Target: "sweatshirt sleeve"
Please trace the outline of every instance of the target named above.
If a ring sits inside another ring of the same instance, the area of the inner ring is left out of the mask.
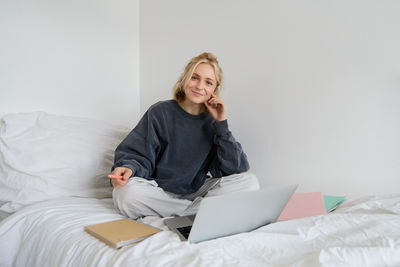
[[[125,167],[130,168],[133,172],[133,176],[136,176],[146,178],[150,177],[154,170],[157,152],[159,147],[159,143],[156,129],[155,128],[155,122],[150,110],[144,114],[144,115],[138,124],[118,146],[115,151],[115,157],[112,169],[113,170],[117,167]]]
[[[215,147],[215,155],[210,165],[210,172],[213,177],[220,177],[229,175],[248,171],[250,167],[248,162],[247,157],[242,148],[239,142],[235,140],[232,134],[229,130],[227,120],[222,121],[214,123],[215,131],[214,141]]]

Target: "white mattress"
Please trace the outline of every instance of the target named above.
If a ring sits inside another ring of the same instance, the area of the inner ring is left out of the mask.
[[[83,226],[121,218],[113,208],[111,199],[78,198],[66,197],[38,203],[24,208],[0,222],[0,266],[97,266],[247,266],[400,266],[400,195],[372,196],[347,201],[331,214],[271,224],[250,232],[195,244],[180,241],[178,237],[164,226],[163,220],[157,217],[147,217],[142,220],[165,230],[139,243],[118,249],[113,249],[85,232]]]

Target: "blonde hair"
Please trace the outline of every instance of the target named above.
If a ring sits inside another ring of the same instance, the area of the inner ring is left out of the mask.
[[[216,85],[215,94],[218,95],[222,85],[223,73],[221,68],[216,57],[211,53],[205,52],[192,58],[186,66],[183,72],[180,76],[173,89],[174,99],[178,102],[185,100],[185,94],[184,90],[187,83],[192,76],[194,71],[198,65],[202,63],[206,63],[212,66],[214,70],[217,84]]]

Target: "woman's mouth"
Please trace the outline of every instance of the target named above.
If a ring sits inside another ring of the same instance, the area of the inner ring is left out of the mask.
[[[204,95],[200,93],[195,91],[192,91],[193,95],[197,97],[200,97]]]

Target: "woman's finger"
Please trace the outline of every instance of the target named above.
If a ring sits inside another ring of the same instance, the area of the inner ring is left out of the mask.
[[[221,101],[219,99],[213,98],[208,101],[210,104],[220,103]]]
[[[108,178],[113,179],[122,179],[123,177],[123,176],[111,174],[110,175],[109,173]]]

